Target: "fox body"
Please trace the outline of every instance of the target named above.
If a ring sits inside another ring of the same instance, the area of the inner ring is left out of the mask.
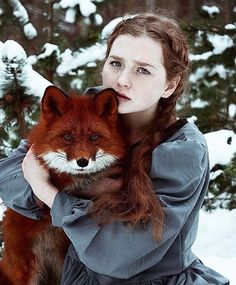
[[[79,197],[89,197],[96,196],[96,191],[93,187],[94,183],[103,176],[103,170],[113,165],[118,161],[126,156],[127,147],[120,126],[117,110],[117,102],[114,89],[107,89],[94,96],[68,96],[54,86],[50,86],[46,90],[42,100],[41,109],[41,114],[39,122],[31,131],[28,137],[29,142],[33,147],[34,153],[41,163],[49,169],[51,182],[61,191],[65,191],[70,194]],[[60,284],[60,277],[64,259],[69,243],[68,239],[62,229],[51,226],[49,210],[46,206],[41,205],[43,218],[39,220],[29,219],[9,209],[6,211],[3,223],[5,251],[0,266],[1,271],[0,284],[11,285],[55,285]]]

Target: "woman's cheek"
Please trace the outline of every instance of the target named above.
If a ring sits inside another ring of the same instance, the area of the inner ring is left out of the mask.
[[[114,87],[115,78],[114,77],[112,72],[108,68],[104,68],[102,73],[103,87],[106,88],[110,88]]]
[[[110,88],[114,87],[114,82],[111,77],[107,76],[103,78],[103,87],[106,88]]]

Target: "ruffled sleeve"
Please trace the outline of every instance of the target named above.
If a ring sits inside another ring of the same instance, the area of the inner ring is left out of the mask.
[[[141,230],[131,230],[121,223],[115,222],[102,227],[96,224],[87,214],[92,202],[85,200],[80,200],[63,193],[58,193],[54,201],[51,212],[53,223],[58,226],[62,227],[70,239],[81,261],[89,268],[98,273],[116,278],[127,279],[151,267],[160,262],[165,254],[169,249],[186,222],[190,214],[194,213],[198,214],[199,209],[195,209],[196,204],[199,204],[199,197],[204,195],[207,187],[209,175],[209,168],[207,150],[203,144],[189,140],[176,140],[178,141],[164,143],[156,148],[153,153],[152,164],[150,175],[153,181],[153,186],[159,198],[162,202],[165,214],[165,221],[163,237],[158,245],[153,239],[151,229]]]

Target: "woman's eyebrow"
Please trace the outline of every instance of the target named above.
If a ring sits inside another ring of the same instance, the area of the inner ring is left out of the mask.
[[[136,64],[141,66],[155,68],[153,69],[157,69],[158,68],[153,65],[145,62],[138,61],[134,61]]]
[[[117,60],[121,60],[119,61],[123,60],[123,58],[118,56],[112,55],[110,55],[109,58],[111,57]]]
[[[134,63],[135,61],[135,64],[146,67],[150,67],[156,69],[158,68],[153,65],[145,62],[137,61],[135,59]],[[119,60],[120,61],[124,60],[123,58],[115,55],[111,55],[108,57],[111,57],[115,59],[115,60]]]

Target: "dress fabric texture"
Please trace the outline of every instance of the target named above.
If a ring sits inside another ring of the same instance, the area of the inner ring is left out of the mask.
[[[63,192],[59,192],[54,199],[51,211],[52,225],[63,228],[71,242],[64,264],[61,285],[163,285],[226,285],[230,282],[220,274],[204,265],[191,251],[191,247],[196,238],[199,214],[208,187],[209,177],[209,166],[207,146],[204,137],[195,125],[184,120],[179,120],[168,128],[165,140],[153,150],[151,168],[149,173],[153,183],[153,187],[162,203],[165,215],[165,225],[161,242],[157,244],[152,237],[151,229],[144,230],[129,230],[124,224],[117,222],[111,223],[102,227],[97,224],[88,215],[88,211],[93,201],[73,197]],[[28,148],[27,142],[23,140],[18,148],[7,158],[0,160],[0,195],[6,205],[21,214],[37,220],[41,218],[40,209],[35,202],[36,198],[23,176],[21,165],[23,159]],[[95,93],[96,89],[92,89],[91,93]]]
[[[79,261],[78,258],[68,257],[67,255],[65,263],[64,274],[61,284],[66,285],[123,285],[121,284],[128,285],[220,285],[224,284],[226,285],[230,284],[228,280],[217,272],[206,266],[198,259],[197,259],[183,272],[177,275],[172,276],[164,278],[145,281],[140,281],[118,280],[112,279],[105,280],[105,277],[100,277],[94,272],[90,270]]]

